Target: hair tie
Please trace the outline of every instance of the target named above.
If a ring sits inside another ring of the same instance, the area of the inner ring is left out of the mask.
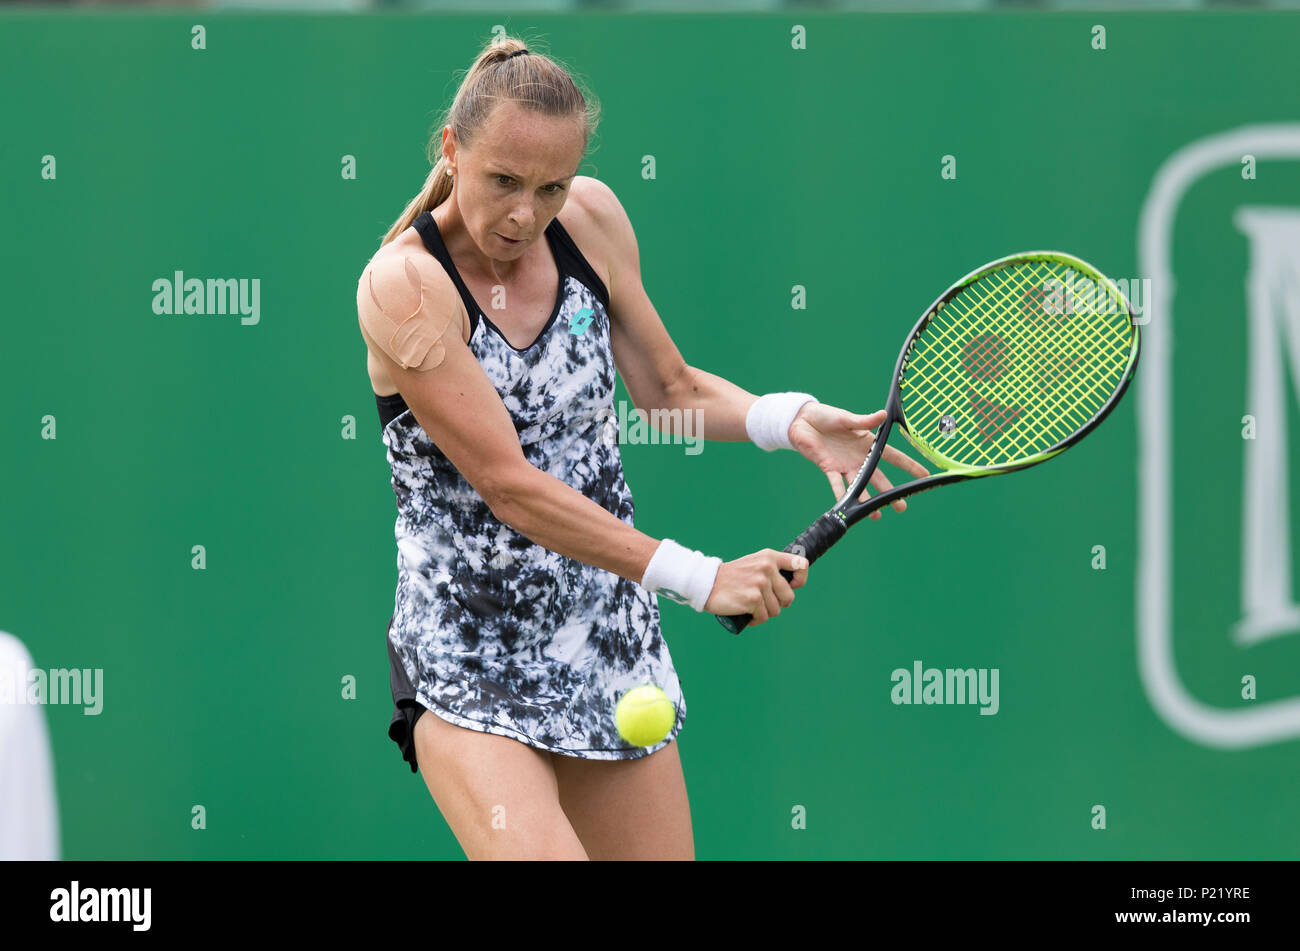
[[[527,54],[530,52],[526,47],[522,49],[518,50],[511,53],[505,58],[507,59],[512,58],[516,56]]]

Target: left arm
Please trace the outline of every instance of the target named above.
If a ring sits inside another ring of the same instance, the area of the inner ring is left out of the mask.
[[[620,202],[609,187],[595,179],[588,179],[581,200],[605,238],[606,259],[609,272],[611,342],[616,365],[635,407],[641,410],[681,410],[706,421],[707,431],[697,425],[694,431],[713,441],[748,441],[744,417],[757,396],[720,377],[687,364],[670,337],[642,285],[639,252],[633,228]]]
[[[745,416],[758,397],[727,380],[687,364],[670,337],[642,284],[637,241],[630,221],[612,189],[595,179],[589,179],[581,200],[604,236],[610,282],[611,343],[617,368],[636,409],[690,412],[695,418],[694,431],[706,439],[717,441],[750,441]],[[820,467],[837,498],[847,489],[846,478],[851,478],[875,441],[871,430],[884,420],[884,410],[866,417],[820,403],[806,403],[790,426],[789,435],[794,448]],[[905,454],[887,446],[882,458],[920,478],[929,472]],[[880,492],[893,486],[884,473],[878,468],[870,483]],[[661,416],[673,427],[681,415]],[[903,512],[907,502],[899,499],[892,507]]]

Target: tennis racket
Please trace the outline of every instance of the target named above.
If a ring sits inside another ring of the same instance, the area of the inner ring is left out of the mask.
[[[859,520],[899,499],[943,485],[1027,468],[1056,456],[1090,433],[1118,403],[1136,371],[1141,338],[1130,305],[1115,284],[1086,262],[1065,253],[1037,250],[992,261],[954,283],[921,316],[901,349],[885,408],[887,414],[861,467],[845,494],[784,550],[815,562]],[[860,500],[895,425],[940,472]],[[747,626],[753,615],[717,616],[724,627],[737,634]]]

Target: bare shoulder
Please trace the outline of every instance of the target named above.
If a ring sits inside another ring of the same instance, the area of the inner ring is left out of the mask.
[[[468,315],[456,286],[442,265],[427,249],[416,233],[408,230],[377,251],[367,263],[359,277],[358,305],[389,303],[400,307],[404,296],[414,296],[410,302],[430,315],[443,312],[461,324],[463,332],[468,329]],[[387,299],[381,302],[376,295]]]
[[[448,288],[455,292],[455,286],[440,263],[428,250],[415,232],[409,229],[385,245],[379,248],[363,268],[362,277],[379,270],[392,270],[397,262],[407,259],[430,284],[441,290]]]
[[[561,214],[563,223],[592,265],[608,286],[612,284],[611,273],[635,262],[636,244],[632,226],[622,205],[615,193],[607,184],[593,177],[578,175],[572,181],[570,198]]]
[[[418,366],[430,359],[445,331],[458,334],[463,342],[469,337],[469,317],[455,285],[441,264],[420,241],[412,243],[406,233],[378,250],[366,264],[358,278],[357,305],[359,326],[368,351],[367,367],[374,391],[380,395],[389,395],[398,390],[381,354],[403,366]]]
[[[579,175],[574,178],[571,188],[571,201],[580,211],[575,217],[607,239],[631,229],[630,221],[620,201],[610,186],[596,178]],[[570,210],[567,204],[564,211]]]
[[[596,214],[607,214],[617,208],[621,209],[617,196],[607,184],[592,176],[577,175],[571,184],[571,197]]]

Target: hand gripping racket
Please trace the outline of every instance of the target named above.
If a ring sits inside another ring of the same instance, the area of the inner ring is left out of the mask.
[[[901,351],[886,404],[887,415],[861,468],[844,496],[785,549],[815,562],[859,520],[899,499],[946,484],[1023,469],[1057,456],[1093,430],[1117,404],[1134,376],[1141,344],[1130,306],[1115,284],[1086,262],[1062,252],[1038,251],[1012,255],[989,263],[957,281],[926,310],[909,335]],[[906,483],[860,501],[895,425],[919,452],[943,472]],[[726,629],[740,634],[752,615],[718,616]]]

